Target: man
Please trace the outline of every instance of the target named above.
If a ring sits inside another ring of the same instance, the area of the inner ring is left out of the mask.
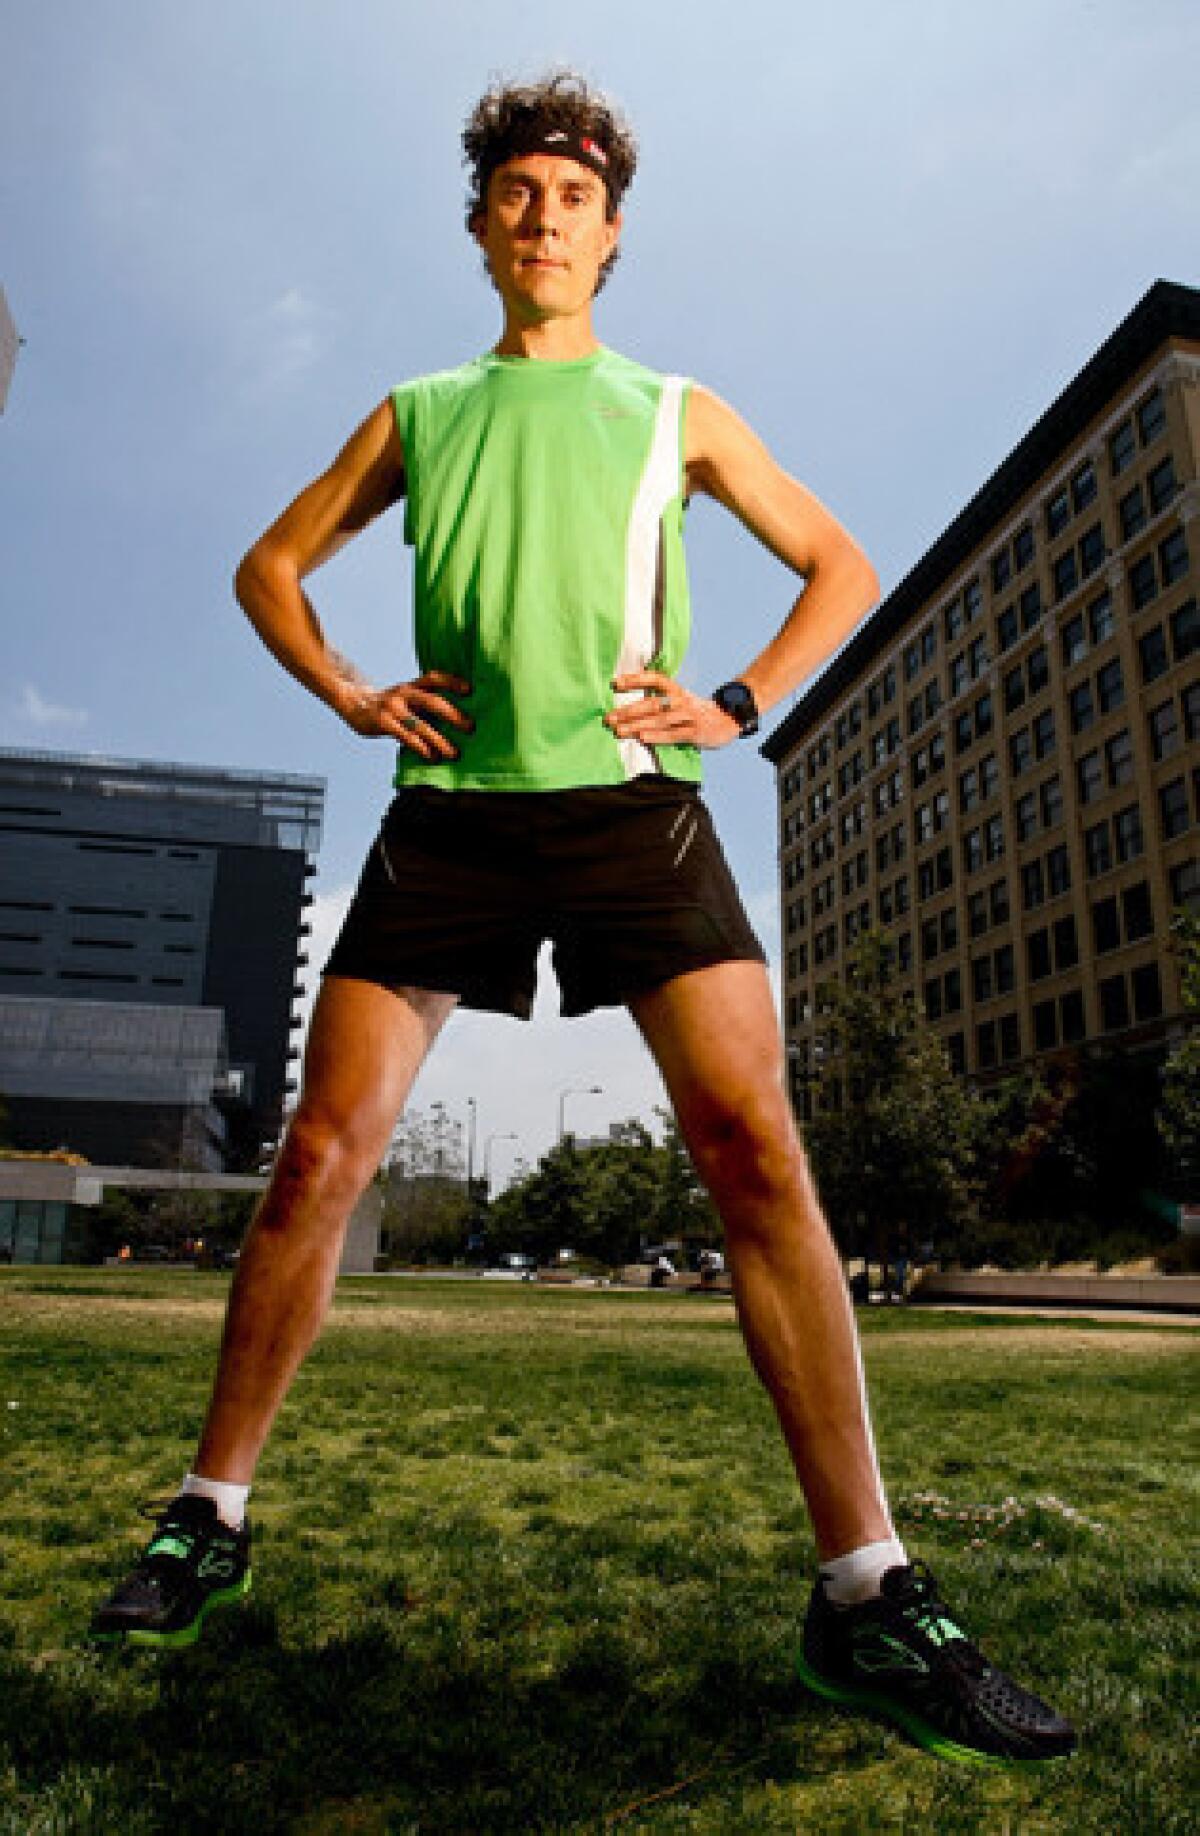
[[[963,1758],[1049,1758],[1074,1746],[1069,1725],[985,1663],[941,1605],[928,1572],[910,1564],[892,1524],[872,1445],[852,1310],[783,1090],[779,1030],[764,964],[698,794],[699,756],[755,732],[759,716],[817,670],[875,602],[877,577],[852,539],[716,396],[679,378],[661,377],[599,345],[591,302],[615,260],[636,147],[620,117],[579,79],[563,74],[531,88],[498,87],[480,101],[463,136],[473,182],[467,218],[505,312],[495,350],[457,369],[402,385],[366,419],[331,466],[252,548],[236,576],[239,602],[279,661],[360,735],[397,741],[396,790],[325,974],[307,1045],[303,1093],[238,1263],[213,1394],[195,1462],[136,1570],[94,1618],[97,1635],[156,1645],[191,1642],[209,1610],[249,1588],[248,1486],[275,1414],[329,1304],[348,1215],[378,1165],[419,1066],[456,1003],[529,1016],[538,947],[550,937],[566,1014],[626,1003],[658,1063],[696,1165],[721,1211],[739,1318],[753,1364],[773,1400],[812,1518],[821,1563],[806,1626],[800,1674],[824,1696],[885,1711],[928,1747]],[[710,697],[678,682],[689,629],[682,512],[695,491],[714,497],[803,580],[803,591],[771,642]],[[306,576],[401,497],[415,564],[417,678],[376,688],[331,649],[301,585]]]

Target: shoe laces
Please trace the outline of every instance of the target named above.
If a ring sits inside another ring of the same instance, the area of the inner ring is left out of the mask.
[[[936,1582],[927,1564],[916,1559],[910,1565],[910,1576],[893,1601],[903,1617],[919,1629],[951,1663],[968,1674],[977,1677],[990,1668],[979,1649],[966,1637],[940,1598]]]

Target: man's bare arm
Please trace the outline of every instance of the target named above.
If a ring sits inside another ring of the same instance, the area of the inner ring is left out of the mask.
[[[471,721],[446,695],[466,695],[470,686],[459,678],[433,671],[413,681],[376,689],[329,644],[301,582],[403,495],[405,487],[403,452],[390,401],[384,401],[357,429],[328,470],[305,489],[250,549],[237,569],[234,593],[263,641],[285,668],[362,736],[390,735],[424,758],[454,757],[457,750],[440,730],[440,723],[470,731]]]
[[[805,580],[804,588],[778,632],[758,655],[735,675],[750,687],[760,710],[767,710],[814,673],[844,642],[878,598],[879,584],[875,570],[857,543],[812,493],[783,470],[755,434],[728,405],[707,390],[696,386],[691,393],[687,415],[686,460],[689,489],[709,495],[727,507],[765,547]],[[615,731],[654,744],[687,742],[704,746],[722,745],[739,733],[738,724],[704,697],[697,697],[650,671],[619,678],[618,689],[644,688],[659,699],[665,690],[672,705],[664,714],[654,703],[630,703],[607,718]]]

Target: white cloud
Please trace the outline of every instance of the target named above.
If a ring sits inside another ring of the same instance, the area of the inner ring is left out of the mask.
[[[294,284],[265,306],[248,315],[237,338],[237,364],[246,390],[255,397],[285,390],[305,376],[319,360],[325,348],[326,335],[335,315],[299,287]]]
[[[75,729],[87,724],[89,714],[84,710],[53,702],[44,697],[34,685],[26,683],[23,687],[17,708],[17,717],[27,724],[39,730],[52,729]]]

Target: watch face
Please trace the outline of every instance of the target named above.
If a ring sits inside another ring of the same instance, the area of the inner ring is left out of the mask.
[[[751,690],[743,683],[736,681],[721,686],[713,695],[713,699],[722,710],[738,722],[744,736],[749,736],[757,732],[759,723],[757,707]]]

